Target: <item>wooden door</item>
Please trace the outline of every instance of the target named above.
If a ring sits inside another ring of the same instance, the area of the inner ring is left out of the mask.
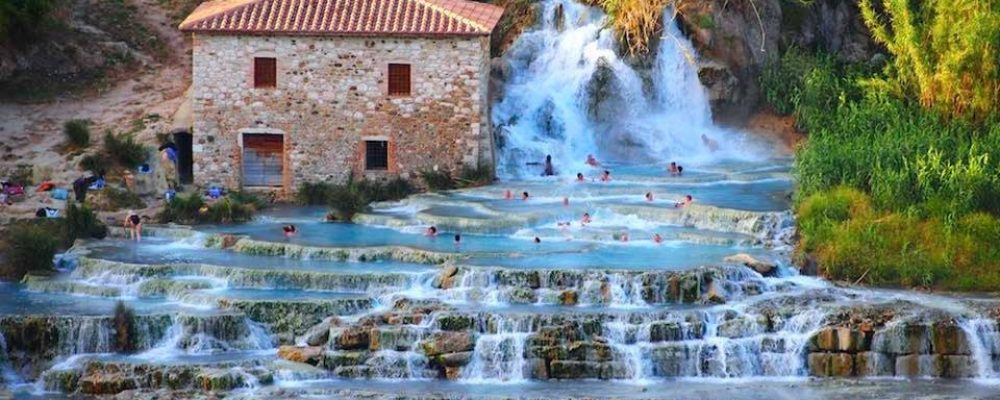
[[[281,187],[283,182],[283,170],[284,150],[283,135],[271,134],[243,134],[243,185],[259,187]]]

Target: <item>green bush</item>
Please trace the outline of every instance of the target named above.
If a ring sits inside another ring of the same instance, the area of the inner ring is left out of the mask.
[[[188,195],[179,195],[174,197],[163,209],[156,218],[162,223],[201,224],[211,223],[222,224],[245,222],[251,220],[257,209],[255,203],[259,200],[250,200],[249,195],[243,194],[236,196],[228,195],[210,204],[205,203],[200,194],[195,193]]]
[[[31,164],[18,164],[12,168],[6,167],[0,170],[0,177],[6,178],[15,184],[24,185],[25,187],[33,185],[33,168]]]
[[[430,191],[439,191],[455,189],[457,184],[450,174],[446,171],[442,170],[438,171],[427,169],[419,172],[420,178]]]
[[[965,290],[994,290],[1000,283],[1000,251],[995,244],[1000,242],[1000,219],[985,213],[973,213],[952,222],[944,218],[929,217],[897,212],[880,212],[872,210],[869,197],[859,191],[847,188],[838,188],[828,192],[818,193],[805,200],[799,207],[800,242],[798,252],[811,254],[815,258],[824,274],[833,279],[864,282],[868,284],[905,287],[918,286]]]
[[[297,199],[301,204],[318,205],[327,205],[334,209],[334,215],[340,220],[348,221],[357,213],[363,211],[373,202],[399,200],[415,192],[413,188],[405,179],[397,178],[382,182],[374,181],[355,181],[352,176],[346,184],[340,185],[325,183],[307,183],[300,185],[297,195]]]
[[[79,168],[85,171],[90,171],[91,173],[98,174],[107,169],[109,162],[102,154],[89,154],[82,157],[79,163]]]
[[[105,133],[104,142],[104,151],[108,158],[114,162],[118,166],[128,169],[133,169],[146,161],[150,150],[145,146],[137,142],[132,134],[127,134],[115,135],[109,131]]]
[[[130,354],[134,353],[137,349],[138,333],[136,328],[135,315],[133,310],[125,305],[124,301],[118,301],[115,306],[113,313],[113,321],[115,338],[114,345],[114,350],[119,353]]]
[[[45,225],[30,223],[19,223],[11,227],[8,239],[8,249],[3,274],[10,279],[18,280],[28,273],[47,273],[53,270],[53,258],[59,247],[58,235],[54,235],[52,229],[47,229]]]
[[[103,201],[94,201],[102,206],[98,208],[103,211],[112,211],[126,209],[141,209],[146,208],[146,204],[138,194],[126,190],[118,189],[109,186],[101,189],[96,198]]]
[[[63,131],[69,146],[80,149],[88,147],[90,143],[90,120],[85,120],[75,119],[64,122]]]
[[[476,168],[464,167],[463,168],[457,180],[460,187],[473,187],[489,185],[495,180],[495,175],[493,169],[488,166],[481,166]]]
[[[0,38],[7,38],[11,44],[22,46],[29,44],[44,36],[48,29],[58,22],[55,11],[62,1],[56,0],[5,0],[0,3]]]
[[[84,205],[80,205],[70,202],[65,209],[65,214],[62,220],[63,224],[62,237],[67,246],[77,239],[84,239],[91,238],[102,239],[108,235],[107,227],[99,220],[97,216],[91,209]]]

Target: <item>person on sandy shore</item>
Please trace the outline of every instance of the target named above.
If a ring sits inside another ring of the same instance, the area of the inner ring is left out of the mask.
[[[140,241],[142,232],[142,221],[138,214],[131,210],[130,210],[125,218],[124,227],[129,233],[131,240]]]

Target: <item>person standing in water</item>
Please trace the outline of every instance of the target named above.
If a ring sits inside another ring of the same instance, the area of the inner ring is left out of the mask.
[[[135,212],[130,210],[127,215],[126,220],[125,218],[124,228],[129,231],[130,238],[136,241],[141,241],[142,224],[142,220]]]
[[[686,195],[684,199],[680,202],[676,202],[674,205],[675,208],[682,208],[687,206],[693,203],[693,197],[690,195]]]
[[[542,176],[553,176],[555,175],[551,155],[546,155],[544,166],[544,168]]]
[[[562,203],[563,206],[569,206],[569,199],[568,197],[564,197]]]
[[[654,196],[652,192],[647,192],[645,195],[645,199],[647,202],[651,202],[654,200]]]
[[[455,246],[459,246],[461,243],[461,235],[459,234],[455,234],[454,237],[454,242]]]
[[[528,192],[526,191],[525,190],[522,194],[522,199],[523,201],[527,201],[529,198],[530,197]]]
[[[437,227],[432,225],[425,230],[424,235],[428,237],[436,237],[438,232]]]
[[[584,175],[581,173],[577,173],[576,176],[576,181],[579,182],[584,182],[585,180]]]
[[[590,214],[585,212],[582,217],[581,220],[581,225],[586,225],[592,222]]]
[[[512,193],[510,189],[508,189],[505,191],[504,198],[506,200],[510,200],[513,198]]]
[[[286,239],[288,239],[295,235],[297,232],[295,225],[291,224],[290,224],[283,227],[283,232]]]
[[[662,237],[659,233],[655,233],[653,237],[653,239],[654,243],[659,244],[663,242],[663,238]]]
[[[711,152],[715,152],[719,149],[719,145],[717,141],[708,137],[706,134],[702,134],[701,137],[703,143]]]
[[[610,182],[611,180],[610,171],[605,169],[600,177],[600,181],[603,182]]]
[[[587,154],[586,164],[593,167],[600,167],[601,163],[591,154]]]

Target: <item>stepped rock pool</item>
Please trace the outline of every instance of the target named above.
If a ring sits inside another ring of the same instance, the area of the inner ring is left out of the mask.
[[[783,159],[766,163],[736,163],[676,179],[660,178],[651,167],[621,167],[611,183],[570,181],[566,178],[504,180],[487,187],[413,196],[398,202],[376,203],[353,224],[324,222],[324,209],[285,206],[268,210],[247,225],[192,227],[150,226],[141,243],[122,239],[124,232],[114,228],[112,238],[81,243],[59,258],[57,277],[32,277],[21,283],[0,285],[0,324],[5,388],[20,397],[128,393],[128,397],[191,396],[212,392],[247,398],[300,397],[443,398],[737,398],[990,398],[999,393],[1000,343],[995,300],[844,287],[799,274],[788,262],[794,224],[787,210],[792,183]],[[112,311],[119,300],[135,311],[128,331],[131,354],[120,352],[121,328]],[[674,208],[671,202],[690,192],[697,199],[690,207]],[[529,200],[503,199],[506,190],[533,193]],[[291,222],[300,234],[286,239],[280,228]],[[431,224],[440,228],[437,238],[422,234]],[[584,211],[594,218],[588,225],[578,223]]]

